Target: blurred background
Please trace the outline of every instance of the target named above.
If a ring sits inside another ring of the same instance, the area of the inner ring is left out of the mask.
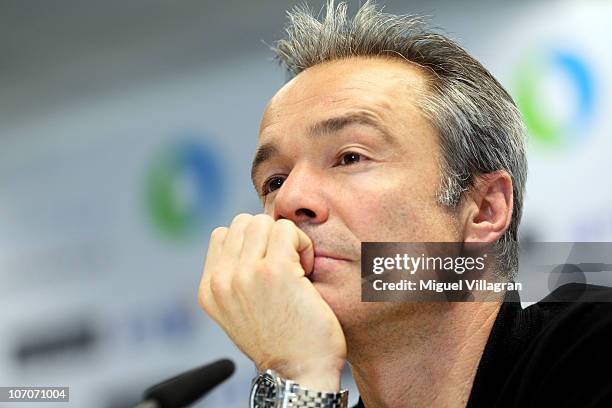
[[[198,407],[245,407],[254,367],[197,306],[196,295],[209,235],[214,226],[227,224],[237,212],[260,212],[259,202],[250,183],[249,172],[260,116],[266,103],[287,78],[265,45],[281,37],[286,10],[296,3],[277,1],[76,1],[1,1],[0,6],[0,386],[53,385],[71,387],[71,403],[48,406],[123,408],[136,403],[145,387],[179,372],[220,357],[232,357],[238,364],[237,374],[202,400]],[[384,2],[387,12],[424,14],[487,66],[515,97],[530,129],[530,168],[522,237],[539,241],[612,241],[612,121],[612,52],[612,2],[601,0],[563,1],[388,1]],[[354,403],[358,396],[347,370],[344,380]],[[313,9],[319,9],[322,1],[312,1]]]

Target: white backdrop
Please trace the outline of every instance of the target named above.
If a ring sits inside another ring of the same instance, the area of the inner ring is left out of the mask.
[[[284,74],[259,51],[240,55],[92,98],[85,103],[56,106],[29,119],[0,121],[0,308],[0,385],[70,385],[72,407],[120,408],[136,401],[144,387],[173,374],[219,357],[232,357],[239,365],[234,377],[210,395],[199,406],[244,407],[253,367],[197,307],[196,294],[209,233],[214,226],[227,224],[236,213],[261,211],[249,175],[260,115],[268,99],[284,82]],[[609,241],[612,237],[612,192],[609,179],[612,144],[610,81],[612,58],[610,51],[612,6],[603,0],[578,2],[519,4],[504,14],[483,7],[481,16],[456,9],[451,3],[438,9],[442,17],[436,20],[486,65],[514,95],[527,80],[530,90],[525,97],[536,105],[536,119],[555,125],[557,143],[537,142],[544,137],[533,133],[529,156],[530,170],[522,231],[528,239],[543,241]],[[549,55],[569,55],[587,75],[587,85],[578,85],[575,73]],[[166,198],[175,212],[153,215],[153,206]],[[166,177],[151,182],[158,163],[165,163]],[[582,97],[580,86],[591,86],[593,93]],[[354,386],[347,377],[352,402],[357,398]],[[147,193],[159,186],[157,199]],[[523,68],[533,62],[532,71]]]

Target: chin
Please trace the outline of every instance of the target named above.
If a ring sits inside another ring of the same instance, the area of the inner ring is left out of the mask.
[[[319,279],[313,279],[313,285],[335,314],[343,325],[352,317],[353,319],[358,318],[358,311],[363,304],[361,300],[360,274],[353,271],[346,271],[342,274],[329,273]]]

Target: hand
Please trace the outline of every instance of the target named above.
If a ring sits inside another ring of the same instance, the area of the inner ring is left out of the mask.
[[[338,319],[307,277],[312,271],[314,260],[313,244],[309,237],[290,220],[282,219],[277,221],[265,214],[254,215],[240,214],[234,218],[229,228],[219,227],[212,232],[199,291],[199,304],[222,328],[242,352],[246,354],[256,365],[258,370],[273,369],[285,378],[293,380],[304,387],[319,391],[338,392],[340,387],[340,373],[345,361],[347,352],[345,338]]]

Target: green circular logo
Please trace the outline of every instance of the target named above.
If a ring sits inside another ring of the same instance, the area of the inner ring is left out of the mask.
[[[595,102],[595,88],[592,74],[584,61],[576,55],[564,51],[555,50],[527,58],[518,66],[515,94],[517,104],[523,116],[530,134],[535,141],[553,147],[563,147],[581,139],[593,115]],[[544,92],[542,84],[555,74],[563,79],[565,92],[556,93],[557,89],[552,89],[553,92]],[[561,115],[555,115],[554,107],[557,102],[556,98],[561,98],[570,103],[571,108]]]
[[[217,156],[204,146],[201,142],[191,141],[182,141],[163,150],[153,161],[149,169],[146,182],[146,200],[148,212],[156,228],[164,234],[174,238],[187,238],[197,231],[221,209],[223,198],[222,176]]]

